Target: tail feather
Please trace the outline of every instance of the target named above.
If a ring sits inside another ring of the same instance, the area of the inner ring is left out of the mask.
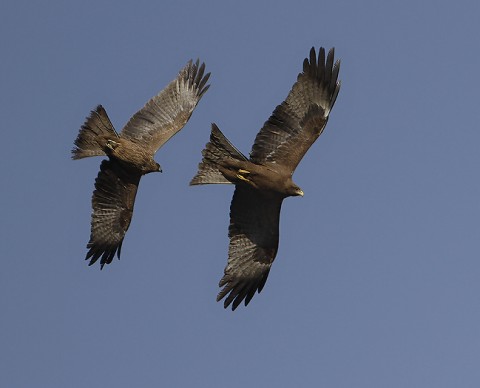
[[[197,173],[191,181],[189,185],[212,184],[226,184],[232,183],[223,176],[218,167],[219,163],[227,158],[239,160],[248,160],[236,147],[232,145],[219,129],[216,124],[213,123],[209,142],[202,152],[203,159],[199,164]]]
[[[72,159],[79,159],[87,157],[105,155],[102,144],[103,144],[102,140],[113,137],[118,138],[119,137],[112,124],[105,110],[102,105],[98,105],[95,110],[92,110],[89,116],[82,126],[74,143],[75,147],[72,151]]]

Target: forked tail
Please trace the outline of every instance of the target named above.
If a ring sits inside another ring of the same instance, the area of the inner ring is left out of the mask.
[[[82,126],[74,143],[76,147],[72,149],[72,159],[79,159],[87,157],[105,155],[103,149],[106,139],[117,138],[119,137],[112,124],[103,106],[98,105],[95,110],[91,111],[90,115]]]
[[[230,143],[217,126],[213,122],[210,139],[202,153],[203,158],[198,167],[198,172],[191,181],[189,185],[212,184],[227,184],[232,183],[223,176],[219,169],[219,165],[224,159],[248,160],[245,156]]]

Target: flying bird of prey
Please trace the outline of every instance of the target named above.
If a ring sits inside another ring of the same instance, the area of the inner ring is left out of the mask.
[[[340,65],[339,59],[334,64],[334,48],[330,50],[326,58],[324,48],[320,48],[318,59],[314,48],[311,48],[309,58],[304,59],[303,68],[285,101],[278,105],[257,135],[249,157],[245,156],[230,143],[215,124],[212,124],[210,139],[202,153],[203,157],[197,173],[190,183],[191,185],[233,183],[235,188],[230,208],[229,242],[228,262],[218,287],[223,287],[217,297],[217,302],[226,297],[224,304],[225,309],[232,303],[232,311],[244,300],[248,304],[256,292],[260,293],[265,284],[272,264],[276,256],[279,242],[279,218],[283,199],[290,196],[303,196],[303,191],[292,180],[292,174],[307,151],[324,130],[340,89],[340,81],[337,81]]]
[[[120,133],[116,132],[104,108],[100,105],[93,110],[82,126],[75,141],[75,147],[72,151],[72,159],[78,159],[94,156],[108,156],[108,160],[103,160],[95,184],[92,200],[91,236],[87,246],[86,260],[90,259],[89,265],[93,264],[100,258],[101,267],[112,262],[115,255],[120,258],[122,244],[132,218],[135,198],[141,176],[153,172],[162,172],[161,167],[153,158],[156,151],[174,135],[185,126],[197,104],[209,87],[207,83],[210,73],[205,74],[205,64],[194,63],[190,61],[167,87],[147,102],[145,106],[132,116]]]

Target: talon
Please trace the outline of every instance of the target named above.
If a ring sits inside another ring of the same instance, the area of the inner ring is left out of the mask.
[[[240,174],[248,175],[251,173],[247,170],[239,169],[238,172]]]
[[[238,174],[237,173],[236,177],[241,180],[246,181],[244,182],[250,183],[250,181],[242,175]]]
[[[117,147],[119,143],[116,142],[112,140],[107,140],[107,142],[106,146],[111,149],[113,150]]]

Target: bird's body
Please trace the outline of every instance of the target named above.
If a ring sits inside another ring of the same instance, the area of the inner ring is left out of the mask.
[[[161,172],[160,165],[155,161],[151,152],[150,152],[143,146],[134,141],[127,139],[120,138],[118,139],[107,139],[104,147],[106,155],[111,159],[115,159],[126,168],[135,170],[144,175],[153,172]]]
[[[100,258],[101,267],[112,262],[116,253],[119,259],[123,241],[131,221],[137,189],[142,176],[152,172],[161,172],[160,166],[154,159],[155,152],[186,124],[200,99],[209,87],[207,83],[210,73],[204,75],[205,65],[199,66],[199,60],[195,63],[189,62],[180,72],[177,78],[157,95],[148,101],[146,105],[133,116],[119,134],[116,132],[104,108],[100,105],[92,111],[82,127],[75,141],[75,147],[72,151],[72,159],[78,159],[94,156],[107,156],[108,160],[102,161],[99,173],[95,181],[95,189],[92,199],[92,215],[90,240],[87,245],[88,251],[86,257],[92,265]]]
[[[202,153],[203,157],[197,173],[190,183],[193,185],[219,183],[230,183],[236,185],[230,208],[229,243],[228,263],[218,286],[223,287],[217,297],[217,302],[225,297],[224,308],[231,304],[234,311],[244,299],[246,306],[255,294],[263,289],[278,249],[280,211],[284,198],[291,196],[303,196],[303,191],[293,182],[292,177],[296,167],[310,147],[324,130],[340,88],[338,79],[339,61],[334,63],[334,49],[330,50],[326,59],[324,48],[320,49],[318,57],[312,47],[309,58],[304,60],[303,68],[285,101],[279,105],[258,133],[248,159],[229,142],[216,125],[212,124],[210,139]]]
[[[285,198],[289,196],[300,195],[304,195],[298,186],[293,183],[291,174],[273,163],[258,164],[254,163],[249,160],[242,160],[231,158],[219,160],[217,165],[220,172],[230,183],[249,186],[254,188],[264,195],[272,197]],[[216,135],[220,136],[222,132],[215,128]]]

